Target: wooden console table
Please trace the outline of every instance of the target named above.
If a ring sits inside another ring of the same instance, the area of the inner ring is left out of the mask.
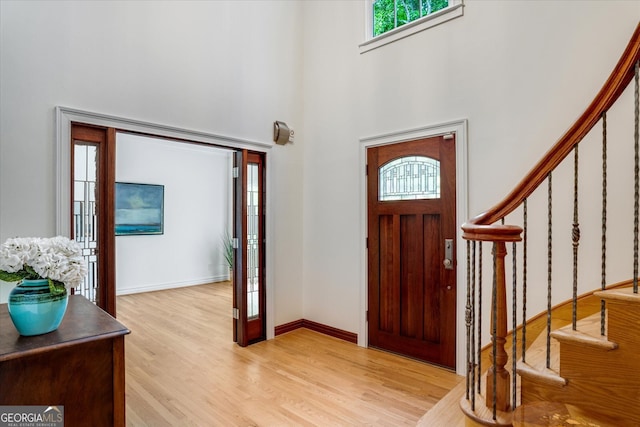
[[[47,334],[30,337],[19,336],[9,316],[6,304],[0,304],[0,405],[29,405],[64,406],[65,426],[125,426],[125,381],[124,336],[130,332],[126,327],[82,296],[74,295],[69,297],[67,312],[59,328]]]

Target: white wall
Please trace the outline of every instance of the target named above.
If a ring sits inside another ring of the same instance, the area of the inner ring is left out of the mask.
[[[360,138],[421,127],[459,119],[469,119],[469,215],[478,215],[502,198],[584,109],[609,74],[640,18],[640,3],[624,1],[556,1],[552,2],[467,0],[463,17],[361,55],[357,45],[364,40],[364,1],[341,1],[87,2],[0,2],[0,238],[18,235],[51,235],[54,231],[54,180],[53,107],[61,105],[253,140],[269,142],[272,120],[284,120],[296,129],[296,144],[272,148],[267,164],[274,176],[269,184],[274,212],[269,221],[275,240],[273,257],[275,325],[302,318],[358,333],[364,279],[361,273],[363,254],[359,231],[366,212],[360,211]]]
[[[274,283],[268,283],[274,293],[275,325],[302,318],[302,149],[304,145],[300,57],[302,46],[300,15],[301,3],[285,1],[140,2],[4,1],[0,1],[0,240],[15,236],[49,236],[55,234],[55,132],[54,109],[56,105],[252,141],[271,143],[273,120],[284,120],[296,130],[297,144],[271,149],[266,164],[271,170],[270,192],[273,203],[273,213],[268,227],[277,240],[273,245]]]
[[[304,229],[304,309],[306,318],[351,331],[358,331],[358,302],[367,287],[359,272],[364,254],[357,230],[366,213],[359,210],[358,139],[468,118],[468,160],[469,216],[476,216],[503,198],[585,109],[613,68],[640,19],[640,3],[623,1],[556,1],[552,2],[467,0],[462,17],[361,55],[357,47],[364,39],[363,2],[305,2],[304,108],[305,112]],[[546,299],[546,263],[534,273],[530,270],[530,313],[542,312]],[[571,193],[557,193],[557,212],[570,212]],[[458,310],[458,335],[463,336],[464,310]],[[567,298],[567,286],[558,286],[565,293],[555,296],[557,303]],[[458,277],[459,298],[463,296],[465,277]],[[570,229],[556,234],[558,240],[570,235]],[[593,196],[593,189],[585,188],[587,200]],[[545,237],[545,228],[531,231]],[[620,247],[612,244],[610,248],[614,254]],[[539,254],[545,257],[546,241]],[[326,23],[331,22],[331,32],[326,32]],[[584,246],[583,253],[597,249]],[[555,283],[567,284],[562,276]],[[597,264],[586,260],[587,267]]]
[[[358,191],[360,182],[359,151],[358,141],[362,134],[358,121],[361,93],[359,80],[363,77],[358,48],[364,24],[364,3],[351,1],[331,2],[316,1],[305,3],[304,100],[305,123],[304,218],[304,318],[349,331],[358,332],[358,320],[362,313],[359,303],[360,289],[360,224],[366,217],[366,212],[360,212]],[[327,31],[327,22],[331,22],[331,30]]]
[[[158,235],[116,236],[116,294],[123,294],[150,291],[219,281],[228,279],[228,267],[223,256],[222,238],[224,231],[231,229],[231,221],[228,214],[230,200],[231,178],[231,151],[161,139],[157,139],[118,132],[116,152],[116,181],[164,185],[164,234]]]

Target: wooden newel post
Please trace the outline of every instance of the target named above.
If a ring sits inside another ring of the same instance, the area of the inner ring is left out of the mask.
[[[492,301],[491,314],[491,331],[495,331],[495,336],[491,338],[495,343],[495,354],[490,351],[490,357],[491,363],[488,371],[486,385],[486,406],[493,409],[494,383],[495,377],[495,383],[496,409],[500,411],[507,411],[510,406],[510,373],[504,368],[508,361],[508,355],[505,349],[505,345],[507,333],[507,310],[506,299],[505,266],[504,260],[507,252],[505,243],[500,241],[494,243],[496,286],[496,296],[495,301]],[[495,318],[493,313],[496,313]]]
[[[469,240],[492,242],[493,246],[494,261],[495,299],[492,294],[491,323],[492,344],[495,344],[495,352],[490,350],[490,365],[487,373],[485,401],[487,408],[493,409],[495,391],[495,410],[503,412],[507,412],[510,408],[511,385],[510,374],[505,368],[509,358],[505,348],[507,333],[507,310],[505,265],[506,247],[506,242],[517,242],[521,241],[522,228],[514,225],[484,225],[471,223],[462,225],[464,239]],[[473,414],[474,410],[470,410],[469,414]]]

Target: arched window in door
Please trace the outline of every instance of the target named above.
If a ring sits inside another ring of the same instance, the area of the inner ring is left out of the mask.
[[[396,159],[385,164],[379,168],[379,201],[413,200],[430,199],[436,199],[440,198],[440,162],[433,158],[422,156],[407,156]]]

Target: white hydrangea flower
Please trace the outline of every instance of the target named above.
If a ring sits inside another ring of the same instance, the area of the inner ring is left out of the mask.
[[[33,278],[49,279],[61,283],[70,288],[78,286],[86,275],[87,271],[86,263],[82,255],[82,249],[78,243],[62,236],[50,238],[18,238],[8,239],[0,248],[0,273],[10,273],[9,277],[15,280],[22,278]],[[38,277],[33,277],[34,271]]]

